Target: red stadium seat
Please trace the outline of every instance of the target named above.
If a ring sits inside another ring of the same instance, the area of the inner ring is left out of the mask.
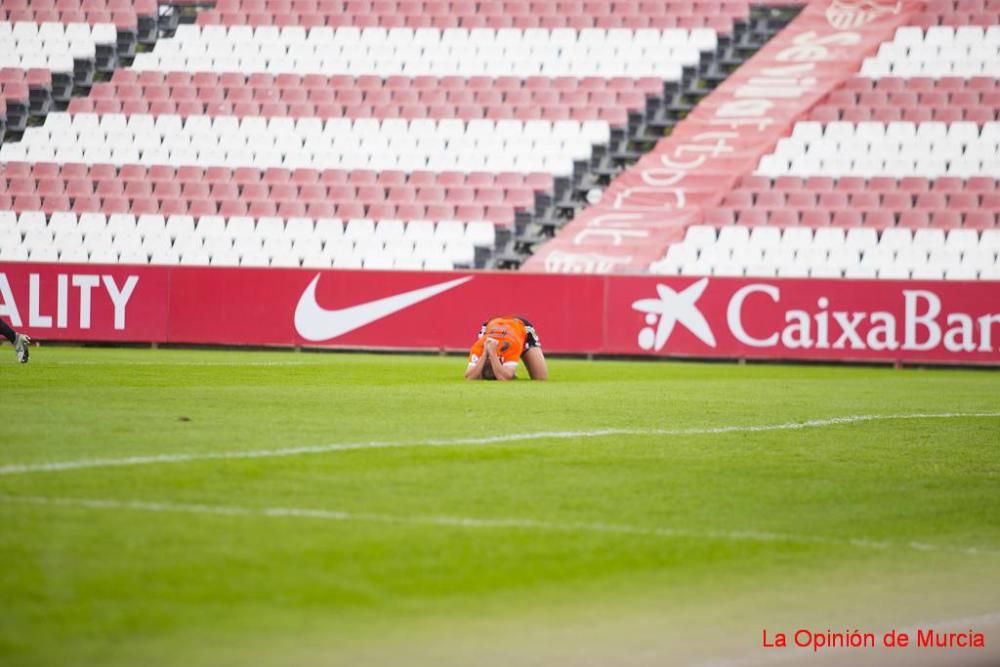
[[[49,195],[42,198],[41,209],[45,214],[51,214],[56,212],[67,211],[71,210],[70,198],[65,195]]]
[[[971,192],[991,192],[996,189],[997,181],[995,178],[987,176],[973,176],[968,179],[966,183],[966,189]]]
[[[930,182],[928,178],[919,176],[908,176],[900,179],[898,186],[901,191],[916,193],[925,192],[930,189]]]
[[[366,210],[364,205],[359,202],[354,201],[350,202],[344,202],[336,204],[336,216],[344,220],[347,220],[353,218],[361,218],[365,217]]]
[[[812,210],[803,211],[799,222],[804,226],[815,227],[829,226],[831,217],[829,211],[814,209]]]
[[[899,219],[898,226],[908,228],[919,228],[928,227],[930,220],[930,215],[925,211],[908,210],[901,213]]]
[[[862,214],[857,210],[838,210],[834,212],[831,221],[831,225],[839,227],[856,227],[862,225]]]
[[[885,210],[869,210],[864,213],[864,225],[881,229],[895,226],[896,222],[895,216],[891,211]]]
[[[299,197],[306,202],[319,202],[327,200],[327,186],[319,183],[314,183],[302,185],[299,190]]]
[[[766,210],[756,209],[744,209],[738,211],[737,223],[740,225],[749,226],[757,226],[767,224],[768,216]]]
[[[335,217],[337,211],[335,206],[329,202],[309,202],[307,205],[306,216],[314,219],[329,218]]]
[[[959,228],[962,224],[962,216],[958,211],[952,210],[938,210],[931,213],[930,224],[934,227],[948,229]]]
[[[147,215],[154,215],[160,213],[160,207],[159,200],[153,197],[146,196],[133,199],[131,206],[131,213],[136,216]]]
[[[913,207],[913,196],[907,192],[887,192],[881,195],[881,205],[888,209],[896,211],[908,210]]]
[[[99,197],[91,195],[92,196],[78,196],[74,198],[72,211],[77,214],[91,212],[102,212],[102,205],[101,200]]]
[[[859,192],[854,192],[850,197],[850,206],[856,208],[874,208],[880,206],[880,198],[878,192],[864,191]]]
[[[781,209],[777,210],[771,210],[769,213],[767,223],[769,225],[783,227],[797,226],[800,223],[798,211],[790,209]]]
[[[980,230],[993,228],[996,223],[996,217],[994,213],[990,211],[971,211],[964,214],[963,225],[965,227]]]
[[[793,191],[788,193],[787,200],[787,205],[801,210],[810,209],[815,207],[817,203],[817,193],[810,191]]]
[[[727,207],[723,208],[713,208],[706,211],[705,216],[705,224],[716,226],[725,226],[735,224],[735,213],[733,209]]]
[[[932,190],[935,192],[955,192],[963,190],[964,186],[963,179],[956,177],[940,177],[934,180]]]

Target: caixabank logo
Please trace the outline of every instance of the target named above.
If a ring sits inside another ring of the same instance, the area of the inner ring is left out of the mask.
[[[640,330],[637,341],[640,348],[649,351],[661,351],[664,347],[678,323],[687,329],[706,345],[711,348],[716,348],[716,339],[705,317],[696,305],[708,284],[708,278],[703,278],[678,292],[666,285],[656,284],[657,298],[640,299],[632,304],[633,309],[645,314],[645,322],[647,326]]]
[[[974,308],[950,306],[940,292],[960,293],[960,285],[944,285],[939,289],[893,283],[864,289],[847,281],[748,281],[702,278],[679,289],[660,283],[655,284],[656,296],[633,301],[631,308],[644,316],[644,325],[637,330],[635,341],[641,350],[655,353],[704,354],[711,357],[717,348],[784,354],[823,351],[860,353],[864,356],[893,358],[901,353],[931,353],[938,357],[988,355],[992,360],[1000,347],[1000,286],[991,291],[995,297],[977,303]],[[671,347],[671,337],[678,327],[686,328],[703,347],[686,337],[680,344]],[[710,304],[701,308],[699,301],[708,290],[715,290]]]

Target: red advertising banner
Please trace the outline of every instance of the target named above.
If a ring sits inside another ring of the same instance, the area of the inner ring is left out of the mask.
[[[175,267],[135,267],[20,263],[0,265],[0,316],[38,340],[101,341],[436,350],[468,350],[482,321],[502,313],[522,316],[536,325],[544,349],[556,353],[671,356],[676,357],[876,361],[1000,365],[1000,281],[958,282],[541,275],[519,273],[455,272],[443,273]]]
[[[667,279],[608,277],[608,320],[614,322],[605,341],[606,353],[649,354],[676,356],[849,361],[894,361],[992,364],[1000,363],[1000,282],[959,282],[726,278]]]
[[[421,349],[466,349],[472,345],[482,322],[500,313],[522,316],[546,332],[544,344],[555,351],[600,352],[603,340],[603,281],[596,277],[534,276],[510,273],[457,273],[248,269],[229,270],[177,268],[172,271],[169,341],[191,343],[210,342],[257,345],[308,345],[368,348]]]
[[[143,342],[161,342],[167,340],[167,329],[170,273],[167,269],[159,267],[77,264],[46,265],[23,263],[2,263],[0,267],[0,318],[7,320],[18,331],[22,330],[41,339],[85,341]]]
[[[860,67],[860,63],[924,4],[913,0],[881,2],[854,2],[850,0],[812,0],[792,22],[708,96],[647,155],[611,183],[599,203],[585,210],[523,264],[525,270],[533,272],[598,273],[644,273],[651,261],[661,258],[670,243],[683,237],[685,227],[703,220],[703,210],[715,206],[743,174],[750,173],[781,137],[788,135],[794,122]]]

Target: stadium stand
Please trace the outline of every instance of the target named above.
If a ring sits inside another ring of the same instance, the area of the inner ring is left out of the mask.
[[[154,5],[100,0],[82,11],[65,3],[5,3],[0,35],[11,37],[0,61],[8,139],[0,148],[0,259],[15,260],[423,269],[515,267],[585,207],[587,193],[629,167],[705,95],[794,15],[736,2],[453,2],[225,0],[195,13],[166,40]],[[1000,206],[1000,29],[994,0],[931,1],[860,67],[860,72],[817,104],[792,132],[649,269],[662,274],[873,278],[996,279]]]
[[[37,23],[25,20],[15,22],[0,22],[0,40],[5,46],[0,52],[0,84],[6,109],[6,132],[13,135],[23,132],[30,117],[44,118],[53,105],[65,107],[75,87],[89,87],[97,71],[110,71],[117,63],[117,47],[118,33],[113,23],[86,24],[81,22],[67,23],[51,22]],[[15,10],[7,13],[16,15]]]
[[[48,261],[98,261],[434,269],[504,266],[498,248],[519,262],[525,238],[580,207],[580,193],[634,161],[703,95],[780,27],[780,20],[755,28],[746,2],[517,2],[489,3],[391,2],[298,2],[244,0],[219,3],[150,48],[140,48],[131,64],[69,101],[67,112],[49,112],[43,125],[27,128],[20,141],[3,143],[0,157],[8,166],[1,193],[0,258]],[[150,14],[136,5],[129,22]],[[135,42],[149,44],[148,33],[139,30]],[[131,62],[128,49],[117,65]]]
[[[650,268],[655,274],[957,280],[1000,279],[1000,122],[1000,99],[996,94],[1000,73],[1000,33],[995,2],[932,3],[864,62],[858,75],[830,94],[768,155],[762,157],[754,174],[743,178],[725,198]]]

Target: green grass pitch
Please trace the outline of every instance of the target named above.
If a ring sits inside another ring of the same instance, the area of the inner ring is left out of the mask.
[[[0,665],[19,666],[635,665],[700,665],[711,659],[766,660],[761,631],[882,629],[959,619],[980,623],[993,649],[1000,639],[1000,375],[992,371],[550,360],[552,382],[466,383],[460,357],[41,347],[24,367],[3,347],[0,424]],[[984,653],[940,659],[969,665]]]

